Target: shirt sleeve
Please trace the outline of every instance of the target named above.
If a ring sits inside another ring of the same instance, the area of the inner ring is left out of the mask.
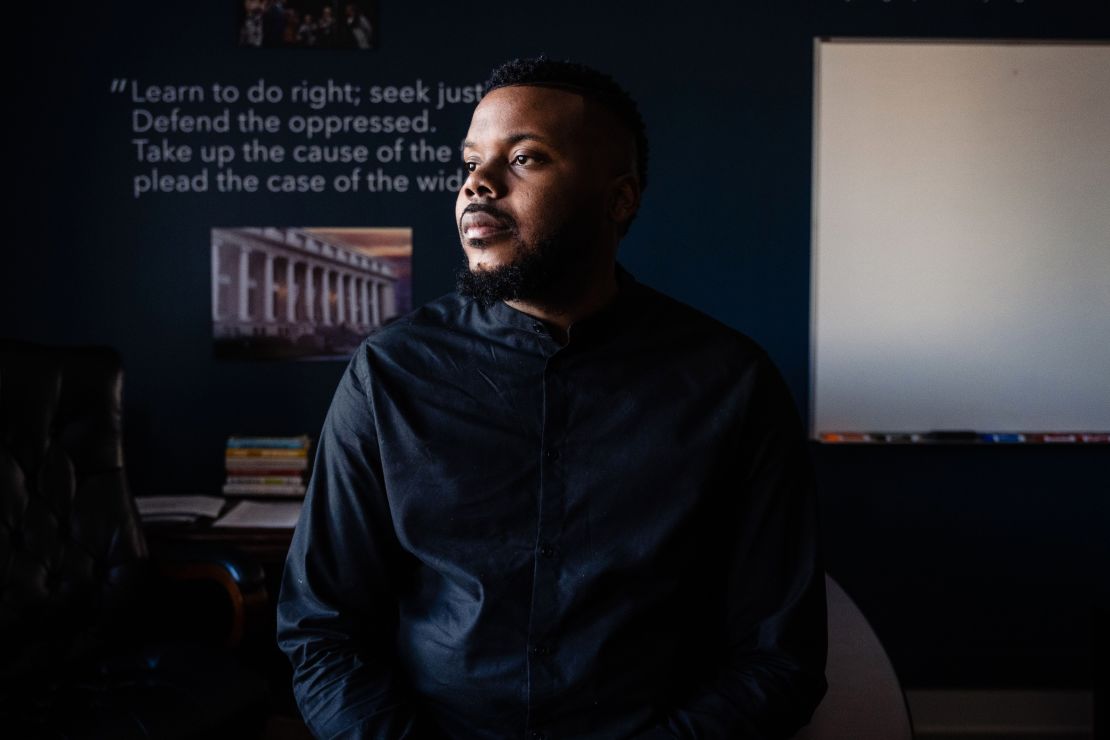
[[[423,738],[428,736],[418,727],[403,684],[395,669],[396,594],[392,580],[400,553],[386,500],[375,426],[368,392],[368,367],[365,344],[358,350],[341,379],[321,431],[305,501],[286,562],[277,610],[277,643],[293,663],[293,693],[308,726],[317,737],[372,738]]]
[[[825,579],[819,551],[815,481],[805,439],[788,389],[770,360],[764,356],[744,379],[750,397],[736,453],[743,462],[733,489],[735,539],[726,556],[726,644],[723,661],[705,681],[672,707],[664,710],[665,719],[644,739],[669,736],[686,739],[737,738],[744,740],[774,740],[791,737],[810,717],[827,689],[824,672],[827,646]]]

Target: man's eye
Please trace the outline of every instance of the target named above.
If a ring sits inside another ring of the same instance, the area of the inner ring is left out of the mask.
[[[472,172],[476,171],[477,167],[477,163],[473,161],[464,161],[464,167],[468,172]]]
[[[529,155],[523,154],[517,154],[513,159],[514,164],[524,166],[534,162],[535,158]]]

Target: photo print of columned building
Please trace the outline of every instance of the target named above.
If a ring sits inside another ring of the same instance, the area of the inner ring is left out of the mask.
[[[338,228],[241,227],[211,229],[212,311],[215,356],[228,359],[332,359],[349,357],[365,336],[411,308],[411,269],[412,233],[410,228]]]

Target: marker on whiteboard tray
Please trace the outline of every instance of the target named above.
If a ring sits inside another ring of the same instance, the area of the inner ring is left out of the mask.
[[[973,431],[930,431],[924,435],[924,441],[931,442],[944,442],[959,443],[976,442],[980,441],[980,435]]]
[[[1043,443],[1073,443],[1078,441],[1077,435],[1072,433],[1044,433],[1042,439]]]
[[[919,440],[919,435],[908,433],[884,432],[873,432],[870,435],[874,440],[887,443],[896,444],[902,444],[915,442]]]
[[[989,443],[1022,443],[1026,441],[1024,434],[1016,433],[985,433],[980,436],[981,441]]]
[[[833,432],[829,433],[823,433],[820,437],[821,441],[828,443],[852,443],[869,442],[873,441],[870,434],[854,432]]]

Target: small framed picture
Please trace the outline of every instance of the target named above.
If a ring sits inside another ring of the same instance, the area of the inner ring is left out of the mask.
[[[371,0],[237,0],[239,4],[238,23],[238,45],[243,47],[276,48],[371,49],[377,46],[378,25],[375,2]]]

